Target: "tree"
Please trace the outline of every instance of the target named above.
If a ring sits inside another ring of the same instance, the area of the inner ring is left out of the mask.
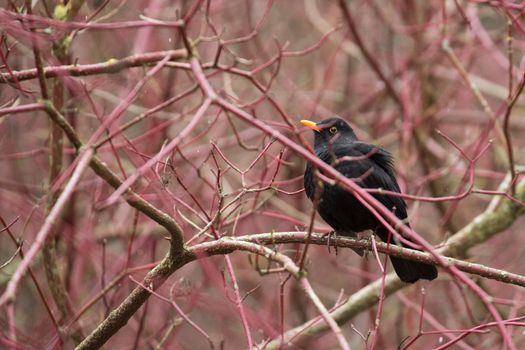
[[[524,325],[520,312],[525,284],[519,223],[524,210],[525,183],[521,166],[523,90],[523,5],[507,2],[321,1],[80,1],[8,1],[0,11],[0,189],[1,343],[7,348],[98,348],[104,345],[121,348],[282,348],[286,347],[363,349],[426,348],[521,348],[525,341],[518,328]],[[348,119],[361,139],[381,145],[395,155],[397,175],[409,208],[412,231],[372,197],[375,190],[364,190],[312,155],[311,136],[301,126],[299,119],[319,119],[335,115]],[[400,231],[413,236],[425,252],[417,252],[368,238],[327,237],[329,229],[303,194],[302,176],[307,160],[323,171],[320,181],[335,182],[357,195],[389,224],[393,235]],[[440,279],[408,286],[395,278],[384,253],[440,265]],[[366,249],[365,259],[345,248]]]

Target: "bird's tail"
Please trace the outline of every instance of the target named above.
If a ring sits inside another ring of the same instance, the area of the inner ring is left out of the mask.
[[[438,274],[437,270],[435,266],[419,262],[407,260],[400,258],[391,256],[390,258],[395,271],[399,278],[403,281],[409,283],[413,283],[420,279],[432,280],[436,278]],[[388,230],[385,228],[379,228],[376,232],[382,240],[386,242],[388,239]]]
[[[422,263],[403,259],[391,256],[390,258],[393,266],[396,273],[402,281],[409,283],[413,283],[420,279],[432,280],[436,278],[438,273],[436,267],[432,265]]]

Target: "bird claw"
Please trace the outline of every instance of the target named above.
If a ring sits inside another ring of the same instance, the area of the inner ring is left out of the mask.
[[[363,233],[361,233],[357,235],[357,239],[361,240],[365,240],[368,243],[370,243],[372,239],[372,235],[375,235],[375,233],[369,234]],[[362,249],[353,249],[362,257],[366,257],[370,251],[367,246],[366,248]]]
[[[337,232],[334,230],[332,230],[322,235],[322,237],[323,239],[327,237],[327,245],[328,253],[331,253],[330,247],[331,237],[333,236],[337,237]],[[335,244],[334,247],[334,248],[336,256],[338,255],[338,248]]]

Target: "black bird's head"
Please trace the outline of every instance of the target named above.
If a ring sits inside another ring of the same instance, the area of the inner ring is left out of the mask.
[[[325,119],[317,123],[307,120],[301,120],[302,124],[315,131],[314,146],[315,150],[321,147],[328,147],[329,144],[333,147],[339,144],[347,144],[358,140],[353,130],[347,122],[341,118],[337,117]]]

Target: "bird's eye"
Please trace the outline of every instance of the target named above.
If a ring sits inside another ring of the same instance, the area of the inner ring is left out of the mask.
[[[333,134],[337,133],[337,127],[333,126],[331,127],[330,127],[329,131],[332,135]]]

